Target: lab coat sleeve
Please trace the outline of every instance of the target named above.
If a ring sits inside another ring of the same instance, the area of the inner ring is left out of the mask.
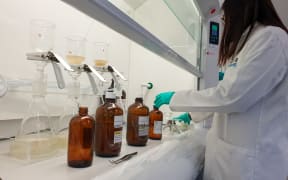
[[[287,33],[283,33],[280,29],[266,27],[261,32],[251,37],[243,49],[242,58],[237,62],[242,61],[235,67],[231,67],[226,70],[224,80],[222,81],[215,87],[199,91],[191,90],[177,91],[173,96],[170,102],[170,108],[172,111],[191,112],[221,112],[225,113],[234,112],[244,112],[263,97],[272,91],[279,84],[286,74],[287,68],[287,57],[284,56],[284,48],[279,40],[282,38],[287,38]]]
[[[197,123],[202,121],[204,120],[208,120],[206,119],[212,118],[212,117],[214,113],[210,112],[191,112],[189,113],[191,118],[193,122]]]

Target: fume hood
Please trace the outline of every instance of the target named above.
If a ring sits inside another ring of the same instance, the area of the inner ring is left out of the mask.
[[[209,83],[202,87],[212,86],[217,82],[216,73],[217,71],[216,62],[209,62],[209,67],[205,67],[207,58],[213,56],[212,59],[217,59],[217,47],[219,43],[220,25],[217,18],[219,11],[219,1],[183,0],[179,1],[169,0],[138,0],[134,1],[130,0],[119,1],[113,0],[106,1],[96,0],[86,0],[82,1],[72,0],[63,0],[91,17],[99,21],[135,42],[166,59],[181,68],[193,74],[199,78],[203,78],[203,73],[212,73],[214,84]]]

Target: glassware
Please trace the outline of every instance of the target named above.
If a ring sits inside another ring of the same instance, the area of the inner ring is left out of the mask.
[[[145,105],[143,103],[143,98],[141,97],[137,97],[134,104],[130,105],[128,109],[127,120],[127,132],[126,137],[127,143],[128,145],[141,146],[145,146],[148,140],[149,126],[149,108]]]
[[[71,65],[74,70],[75,71],[68,71],[70,76],[72,77],[72,83],[68,85],[69,93],[67,94],[71,94],[73,97],[75,102],[78,104],[78,100],[80,93],[80,83],[78,79],[81,74],[82,70],[81,72],[80,68],[82,64],[85,59],[85,45],[86,41],[84,37],[78,36],[70,36],[66,38],[66,39],[67,44],[66,55],[67,62]]]
[[[30,160],[48,157],[54,155],[55,151],[54,144],[54,130],[49,113],[48,107],[45,99],[47,86],[47,74],[45,73],[45,69],[47,62],[40,61],[35,63],[36,65],[36,72],[32,84],[32,99],[25,117],[22,120],[19,132],[15,139],[11,144],[10,149],[10,154],[15,157],[21,159]],[[55,25],[50,22],[43,20],[33,20],[31,23],[31,45],[34,51],[40,52],[44,52],[53,49],[53,40]]]
[[[181,133],[181,132],[176,123],[172,118],[173,113],[171,112],[164,112],[164,123],[162,124],[165,124],[163,128],[163,130],[162,135],[171,136],[175,134],[177,134]]]
[[[124,124],[127,118],[127,98],[126,91],[124,90],[121,91],[121,96],[116,96],[116,102],[123,110]]]
[[[85,45],[86,41],[84,37],[80,36],[70,36],[66,37],[67,48],[66,51],[66,56],[67,62],[71,65],[81,65],[82,63],[85,59]]]
[[[66,149],[68,141],[68,133],[67,129],[71,118],[78,114],[79,103],[80,91],[80,83],[78,79],[80,76],[82,71],[81,68],[82,64],[85,59],[85,43],[86,41],[84,37],[80,36],[68,36],[66,39],[67,46],[66,49],[66,59],[74,71],[67,71],[71,78],[72,78],[72,82],[67,84],[67,96],[63,110],[58,122],[56,126],[56,137],[57,147],[59,150]]]
[[[155,139],[159,140],[162,139],[162,126],[163,118],[163,114],[158,108],[154,106],[152,111],[150,111],[149,116],[149,138],[151,139]]]
[[[52,50],[54,45],[54,36],[55,24],[46,20],[36,19],[34,20],[32,20],[30,24],[30,41],[33,51],[40,52],[44,52]]]
[[[105,66],[108,62],[109,57],[108,57],[109,55],[109,51],[108,53],[109,48],[109,44],[104,42],[96,42],[92,45],[94,45],[93,51],[94,53],[93,58],[94,56],[94,63],[96,67],[101,67]]]
[[[105,97],[105,103],[96,110],[96,119],[95,142],[95,151],[96,155],[101,156],[118,156],[121,150],[122,140],[123,118],[123,111],[116,103],[116,97],[113,91],[113,90],[110,89],[106,92]]]
[[[94,64],[95,69],[99,72],[100,72],[100,75],[104,77],[106,79],[110,79],[110,74],[106,72],[108,71],[106,69],[107,67],[109,51],[109,44],[104,42],[94,42],[93,45],[92,57]],[[105,90],[109,88],[109,84],[111,83],[104,83],[103,81],[99,81],[97,84],[98,90],[98,94],[95,94],[91,103],[91,107],[97,107],[94,109],[96,109],[101,105],[105,103],[104,97],[105,95]]]
[[[78,168],[87,167],[91,165],[92,164],[93,156],[93,140],[95,125],[95,121],[92,117],[88,115],[88,108],[86,107],[80,107],[79,110],[79,115],[74,116],[71,120],[69,124],[69,128],[68,149],[68,164],[69,166]]]

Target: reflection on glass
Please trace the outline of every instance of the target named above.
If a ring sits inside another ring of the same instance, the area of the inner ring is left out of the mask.
[[[136,0],[124,0],[120,1],[114,0],[108,0],[121,10],[154,35],[188,61],[195,66],[197,66],[197,60],[200,56],[200,49],[199,49],[201,34],[201,19],[197,10],[194,5],[194,1],[190,0]]]

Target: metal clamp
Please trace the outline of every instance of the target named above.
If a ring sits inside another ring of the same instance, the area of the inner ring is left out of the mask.
[[[110,72],[113,79],[115,83],[115,89],[119,90],[117,91],[121,90],[121,85],[117,77],[116,76],[120,77],[122,80],[127,81],[127,80],[116,68],[111,65],[108,65],[107,67],[107,71]]]
[[[68,63],[59,55],[53,52],[49,51],[47,52],[41,52],[27,53],[26,55],[28,60],[43,61],[48,61],[52,63],[53,68],[56,78],[58,87],[61,89],[65,88],[65,83],[62,72],[58,64],[56,63],[59,63],[64,66],[64,68],[68,70],[69,71],[74,71]]]
[[[108,82],[104,79],[105,78],[101,76],[92,66],[85,64],[83,66],[83,71],[86,72],[87,75],[89,80],[94,94],[98,94],[98,90],[99,91],[97,87],[96,83],[92,75],[90,74],[92,73],[96,75],[100,81],[104,82]]]

